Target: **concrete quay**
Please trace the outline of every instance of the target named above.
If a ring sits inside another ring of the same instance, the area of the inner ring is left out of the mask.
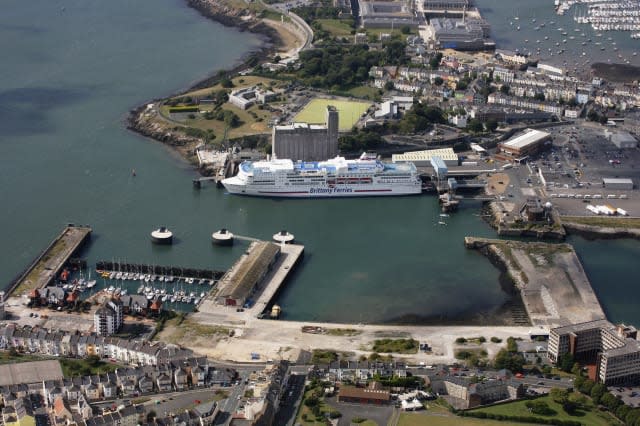
[[[288,275],[303,254],[305,246],[293,244],[280,244],[280,255],[275,265],[263,281],[263,289],[259,297],[254,304],[248,311],[255,317],[260,317],[265,311],[267,307],[278,291]]]
[[[92,230],[89,226],[80,226],[68,225],[31,264],[22,274],[11,283],[6,293],[11,296],[19,296],[27,293],[33,289],[39,289],[45,287],[50,284],[66,263],[83,245],[90,237]]]
[[[565,244],[550,244],[538,242],[525,242],[465,237],[465,244],[467,248],[479,250],[501,268],[509,273],[520,293],[532,324],[538,326],[555,327],[607,318],[572,246]]]

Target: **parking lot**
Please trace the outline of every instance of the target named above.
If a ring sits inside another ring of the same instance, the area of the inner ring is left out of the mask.
[[[553,145],[551,149],[531,158],[528,165],[535,172],[542,171],[544,193],[556,207],[562,215],[594,215],[586,210],[586,204],[606,204],[626,210],[630,216],[640,216],[640,197],[637,193],[637,185],[640,180],[640,170],[633,165],[640,164],[640,151],[636,149],[618,149],[609,139],[605,132],[611,130],[598,125],[588,124],[582,127],[572,127],[566,126],[550,130],[553,136]],[[603,187],[603,178],[630,178],[636,186],[633,190],[612,189]]]
[[[614,396],[618,397],[626,404],[633,407],[640,407],[640,388],[636,387],[633,388],[629,387],[610,387],[609,390]]]

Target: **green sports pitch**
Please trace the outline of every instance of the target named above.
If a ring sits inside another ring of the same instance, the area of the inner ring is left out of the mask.
[[[357,101],[330,99],[322,99],[318,98],[310,101],[294,118],[294,122],[303,122],[317,124],[324,124],[326,121],[326,107],[329,105],[333,106],[338,110],[339,116],[339,131],[347,131],[351,129],[361,116],[369,107],[372,103],[361,101]]]

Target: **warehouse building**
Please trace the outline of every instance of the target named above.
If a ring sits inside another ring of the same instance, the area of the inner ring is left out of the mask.
[[[551,137],[550,133],[533,129],[526,129],[523,133],[509,140],[498,145],[501,158],[513,160],[519,162],[525,160],[528,156],[536,153],[542,150],[546,145],[551,143]]]
[[[272,133],[272,144],[273,154],[276,158],[285,159],[290,159],[294,161],[323,161],[335,157],[338,153],[338,140],[339,118],[338,112],[336,108],[328,105],[326,113],[326,125],[321,125],[302,123],[293,123],[288,125],[274,126]]]
[[[414,15],[410,7],[410,3],[406,0],[396,1],[370,1],[358,0],[362,25],[363,28],[399,28],[404,26],[417,27],[419,23],[418,19]]]
[[[495,43],[488,39],[490,28],[489,24],[483,19],[464,19],[439,18],[432,18],[429,25],[435,43],[434,47],[444,49],[449,48],[459,50],[488,50],[495,49]]]
[[[458,155],[454,152],[452,148],[442,148],[438,149],[427,150],[408,152],[401,154],[392,154],[392,162],[395,163],[411,162],[418,167],[431,165],[431,161],[433,157],[438,157],[448,166],[457,166],[459,162]]]
[[[229,306],[244,306],[260,287],[262,281],[276,261],[280,253],[280,246],[269,242],[258,241],[252,243],[247,251],[232,267],[219,282],[220,290],[216,297],[216,303]]]
[[[616,326],[605,320],[593,321],[556,328],[551,330],[549,339],[548,356],[551,361],[556,362],[566,354],[570,354],[578,361],[589,364],[595,364],[595,369],[591,378],[608,386],[615,385],[636,383],[640,382],[640,345],[637,339],[637,330],[633,327],[622,324]]]
[[[638,142],[634,136],[627,132],[621,132],[611,133],[607,131],[605,133],[608,138],[617,148],[622,149],[630,149],[638,147]]]
[[[628,178],[603,178],[603,187],[608,189],[627,190],[632,190],[634,186],[633,181]]]

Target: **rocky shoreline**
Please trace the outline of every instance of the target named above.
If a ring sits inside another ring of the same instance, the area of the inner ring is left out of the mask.
[[[640,229],[634,228],[623,228],[605,227],[588,225],[568,222],[563,222],[563,226],[568,233],[571,234],[579,235],[587,239],[616,239],[631,238],[640,240]]]
[[[224,76],[233,75],[273,55],[278,47],[282,47],[284,43],[276,31],[264,23],[247,9],[234,9],[220,2],[212,0],[186,0],[187,6],[197,11],[203,16],[225,26],[237,28],[241,31],[248,31],[261,37],[263,41],[262,46],[257,50],[248,52],[235,67],[224,72]],[[177,150],[181,156],[191,163],[197,165],[194,148],[204,142],[200,138],[188,136],[178,131],[185,126],[168,122],[161,124],[151,119],[154,114],[148,107],[149,102],[154,103],[160,102],[165,98],[156,98],[129,111],[125,120],[127,129],[140,135],[166,144]],[[220,78],[219,74],[209,76],[193,84],[187,91],[195,90],[215,85]],[[174,95],[185,92],[182,90]]]

